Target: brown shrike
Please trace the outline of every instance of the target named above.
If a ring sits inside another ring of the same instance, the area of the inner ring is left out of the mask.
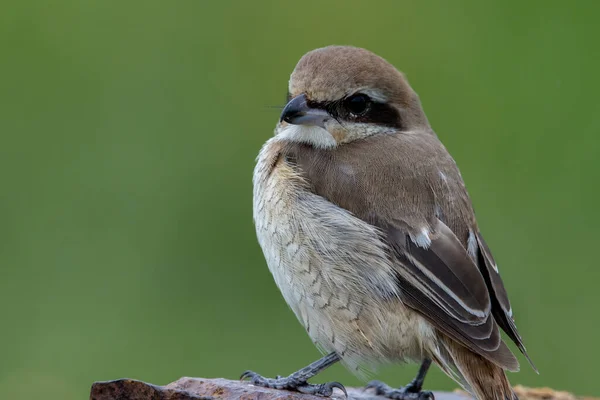
[[[275,281],[285,299],[318,348],[328,355],[288,377],[265,378],[249,370],[242,375],[256,385],[329,396],[335,387],[345,391],[340,383],[308,384],[308,379],[339,360],[357,375],[378,365],[410,361],[422,363],[417,377],[405,387],[394,389],[376,380],[368,384],[376,393],[394,399],[410,400],[433,398],[431,392],[422,391],[422,384],[431,362],[480,400],[516,399],[504,371],[518,371],[519,363],[501,338],[500,327],[529,359],[512,317],[512,310],[496,264],[480,232],[465,185],[455,163],[430,126],[416,94],[402,74],[381,57],[361,48],[333,46],[311,51],[301,58],[289,80],[290,100],[282,112],[274,137],[267,141],[260,152],[254,172],[254,218],[258,240]]]

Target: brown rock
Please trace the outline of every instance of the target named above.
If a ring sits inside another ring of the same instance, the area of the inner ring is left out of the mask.
[[[215,379],[193,378],[184,377],[165,386],[159,386],[131,379],[123,379],[94,383],[91,389],[90,400],[200,400],[217,399],[266,400],[323,400],[323,397],[303,394],[280,390],[257,387],[247,382],[236,381],[219,378]],[[517,386],[515,390],[521,400],[594,400],[590,398],[577,397],[565,392],[557,392],[547,388],[533,389]],[[361,388],[348,388],[348,400],[384,400],[383,398]],[[434,392],[436,400],[467,400],[471,398],[463,392],[457,391],[452,393],[442,392]],[[339,400],[344,399],[343,393],[337,391],[331,399]]]

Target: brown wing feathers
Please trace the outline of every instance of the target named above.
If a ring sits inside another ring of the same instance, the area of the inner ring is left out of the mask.
[[[409,238],[404,246],[390,243],[398,261],[398,277],[405,303],[419,311],[439,329],[447,335],[468,348],[504,368],[511,370],[518,370],[518,362],[502,341],[495,321],[491,314],[491,301],[483,278],[475,265],[456,237],[443,222],[438,220],[437,229],[430,245],[427,249],[417,246]],[[424,272],[429,269],[434,275],[433,279]],[[393,243],[399,243],[396,238]],[[397,238],[399,233],[393,234]]]
[[[476,235],[478,246],[478,257],[480,270],[492,295],[492,313],[498,324],[507,334],[516,345],[526,358],[533,369],[537,372],[539,372],[528,355],[522,339],[518,332],[512,316],[512,311],[505,288],[499,274],[497,264],[493,258],[490,250],[479,231]]]

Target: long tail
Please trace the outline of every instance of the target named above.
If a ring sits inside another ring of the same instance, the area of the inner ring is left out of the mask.
[[[440,337],[441,341],[437,356],[434,360],[448,376],[457,381],[464,389],[468,391],[479,400],[519,400],[512,388],[503,368],[482,357],[447,337]]]

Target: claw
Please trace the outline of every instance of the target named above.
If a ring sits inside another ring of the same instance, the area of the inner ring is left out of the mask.
[[[430,391],[421,391],[420,394],[419,399],[422,400],[435,400],[435,398],[432,392]]]
[[[340,390],[344,393],[345,397],[348,398],[348,394],[346,389],[345,388],[340,382],[334,381],[335,382],[330,382],[329,385],[333,393],[333,389],[336,388]]]
[[[246,370],[248,371],[243,372],[240,377],[239,379],[243,381],[244,380],[248,378],[252,378],[251,377],[256,374],[252,371],[250,370]]]

